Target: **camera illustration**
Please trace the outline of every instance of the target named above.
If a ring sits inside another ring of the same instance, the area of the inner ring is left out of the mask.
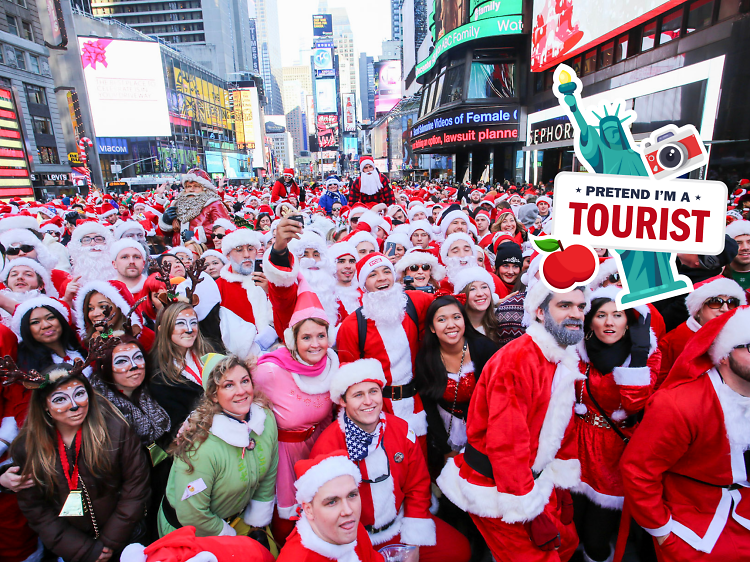
[[[670,179],[685,174],[706,164],[708,160],[708,156],[699,134],[695,127],[691,125],[680,127],[673,125],[667,125],[651,133],[649,138],[643,141],[641,145],[641,150],[646,159],[649,174],[655,179]]]

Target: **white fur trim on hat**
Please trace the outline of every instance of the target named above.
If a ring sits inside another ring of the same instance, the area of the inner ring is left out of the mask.
[[[214,221],[213,226],[218,226],[223,228],[226,230],[233,230],[236,228],[235,224],[230,221],[230,220],[223,218],[218,218]]]
[[[333,456],[325,459],[309,469],[295,482],[295,487],[296,491],[295,498],[298,503],[308,503],[312,501],[319,488],[331,480],[341,476],[347,475],[352,476],[358,486],[361,482],[361,473],[355,464],[350,460],[343,456]]]
[[[181,183],[184,188],[186,182],[190,181],[197,182],[205,188],[210,189],[215,191],[216,188],[213,183],[195,174],[191,173],[187,173],[182,175],[181,179]]]
[[[238,246],[250,244],[259,250],[261,249],[261,243],[257,233],[256,232],[246,228],[240,228],[225,236],[222,240],[221,248],[222,252],[225,256],[233,249]]]
[[[409,237],[411,238],[415,231],[422,230],[428,234],[430,241],[434,239],[433,225],[426,220],[418,220],[420,221],[411,222],[409,230]]]
[[[549,295],[554,295],[553,291],[547,287],[545,283],[541,282],[535,284],[527,293],[524,302],[524,311],[529,315],[532,320],[536,319],[536,311],[542,304]],[[586,301],[586,307],[584,311],[585,315],[590,309],[591,300],[589,291],[583,290]],[[580,289],[578,286],[566,292],[569,292]]]
[[[351,255],[356,259],[359,257],[355,246],[348,241],[339,242],[331,246],[328,251],[328,257],[335,263],[336,260],[342,256]]]
[[[445,267],[440,264],[437,259],[432,253],[418,249],[413,249],[405,253],[405,254],[395,265],[396,270],[399,275],[403,275],[406,269],[412,265],[427,264],[431,265],[431,277],[440,282],[445,277],[446,273]]]
[[[359,167],[361,173],[363,169],[366,164],[369,164],[375,167],[374,160],[370,157],[362,157],[359,162]]]
[[[331,379],[330,384],[330,396],[332,401],[338,405],[339,398],[344,395],[349,387],[367,380],[372,380],[381,382],[381,388],[386,385],[386,380],[381,363],[376,359],[361,359],[341,366]]]
[[[407,233],[402,231],[394,232],[389,235],[385,241],[386,244],[390,243],[394,243],[403,246],[406,250],[410,250],[413,246],[412,242],[411,242]]]
[[[726,358],[736,346],[743,345],[750,342],[750,332],[747,330],[750,325],[750,308],[743,308],[738,310],[727,322],[709,349],[709,355],[714,365],[718,365],[722,359]]]
[[[475,244],[472,238],[468,233],[460,232],[454,232],[446,238],[444,242],[440,245],[440,256],[444,261],[448,256],[448,252],[451,246],[455,241],[459,240],[463,240],[467,242],[470,246],[474,252],[475,257],[477,252],[474,249]]]
[[[414,220],[413,219],[415,214],[419,212],[423,212],[426,216],[430,215],[426,207],[419,203],[416,204],[408,209],[407,215],[410,221]],[[426,220],[425,218],[421,220]]]
[[[593,291],[590,296],[590,301],[601,298],[604,298],[617,303],[617,296],[623,289],[615,284],[605,287],[601,287]],[[650,309],[644,304],[633,307],[631,307],[642,316],[646,317],[650,315]]]
[[[21,257],[7,262],[5,267],[0,275],[4,284],[6,284],[11,271],[14,267],[24,266],[29,267],[37,273],[42,279],[43,286],[37,289],[44,289],[45,293],[48,297],[57,298],[59,295],[57,290],[51,280],[51,273],[38,262],[29,258]]]
[[[130,306],[114,285],[106,281],[97,281],[88,282],[78,293],[74,302],[74,316],[79,335],[81,340],[85,340],[87,332],[83,307],[87,295],[93,292],[97,292],[103,295],[111,301],[121,312],[124,317],[130,309]],[[134,325],[143,326],[135,310],[130,317]]]
[[[11,328],[17,337],[20,344],[22,340],[20,329],[20,325],[23,318],[26,314],[35,309],[45,306],[49,306],[59,312],[66,321],[70,324],[70,310],[62,303],[56,299],[45,296],[40,296],[28,300],[18,305],[15,310],[11,322]]]
[[[20,216],[12,216],[4,218],[0,220],[0,232],[2,232],[13,229],[26,229],[39,231],[40,229],[39,224],[35,217],[31,216],[22,215]]]
[[[317,250],[323,259],[325,258],[327,253],[327,243],[321,236],[314,232],[305,230],[302,234],[299,239],[294,239],[289,242],[289,251],[298,258],[304,257],[305,250],[310,249]]]
[[[210,250],[206,250],[201,256],[201,258],[215,257],[220,260],[224,264],[228,263],[227,257],[217,250],[212,249]]]
[[[552,199],[547,196],[542,195],[544,196],[541,196],[536,199],[536,202],[537,206],[540,202],[544,202],[548,203],[548,205],[552,206]]]
[[[720,278],[713,281],[706,283],[695,289],[687,295],[685,302],[686,306],[691,317],[695,317],[702,307],[704,302],[708,299],[715,296],[722,295],[738,298],[743,306],[746,302],[745,292],[742,288],[736,281],[726,278]]]
[[[394,266],[388,258],[381,254],[374,253],[360,259],[368,258],[368,260],[357,273],[357,280],[360,289],[365,290],[365,283],[370,273],[375,269],[379,267],[385,266],[389,268],[395,277],[396,273]],[[370,261],[372,255],[375,259]]]
[[[3,232],[0,236],[0,242],[6,249],[14,244],[24,244],[33,246],[37,254],[36,260],[44,267],[50,270],[54,268],[58,261],[57,257],[53,256],[47,247],[43,242],[27,229],[14,229]]]
[[[137,249],[140,253],[144,260],[147,260],[147,255],[142,245],[134,239],[126,238],[115,241],[110,248],[110,258],[114,262],[121,251],[127,248]]]
[[[467,226],[467,231],[470,224],[469,217],[464,211],[456,209],[447,213],[444,217],[441,217],[439,226],[441,234],[445,237],[448,228],[452,222],[459,219],[464,221]]]
[[[88,221],[76,227],[73,231],[71,237],[71,243],[80,244],[80,241],[84,236],[94,234],[105,237],[105,244],[109,245],[113,241],[113,236],[110,229],[101,224],[96,222]]]
[[[476,266],[463,268],[458,271],[458,272],[451,280],[456,293],[463,291],[468,285],[477,281],[483,282],[487,284],[495,297],[494,290],[494,281],[490,273],[482,267]]]
[[[612,275],[619,272],[616,259],[612,258],[608,258],[603,260],[600,264],[596,275],[587,285],[590,290],[594,291],[602,287],[603,283]]]
[[[361,243],[366,241],[372,243],[376,251],[377,251],[379,247],[378,243],[375,237],[370,233],[365,231],[359,230],[354,233],[347,241],[348,243],[352,244],[355,248]]]
[[[726,235],[728,235],[733,239],[739,236],[746,235],[750,235],[750,221],[746,220],[736,220],[726,226]]]
[[[170,255],[175,256],[175,258],[178,253],[183,253],[191,257],[193,255],[191,250],[184,246],[175,246],[170,249],[166,254]]]
[[[122,221],[116,224],[114,228],[114,236],[115,240],[120,240],[127,231],[134,230],[138,230],[145,236],[146,232],[144,227],[138,222],[134,220],[128,220],[126,221]]]

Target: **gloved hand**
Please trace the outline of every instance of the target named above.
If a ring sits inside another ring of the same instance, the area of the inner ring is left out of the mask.
[[[554,521],[547,513],[542,512],[534,519],[523,524],[533,544],[541,550],[546,551],[551,551],[560,547],[561,543],[560,535],[554,523]]]
[[[75,225],[80,217],[80,216],[76,211],[72,211],[65,214],[65,220],[69,223]]]
[[[277,340],[277,334],[274,328],[269,326],[256,336],[255,341],[261,348],[263,351],[267,351]]]
[[[166,225],[171,225],[173,221],[177,219],[177,211],[175,205],[166,209],[162,216],[162,220]]]
[[[265,530],[258,528],[253,528],[248,534],[247,536],[255,540],[268,550],[271,551],[270,546],[267,534],[266,534]]]
[[[573,520],[574,511],[573,500],[570,491],[565,489],[556,488],[555,491],[560,512],[560,520],[563,525],[569,525]]]
[[[633,368],[640,367],[645,367],[647,363],[650,346],[650,314],[647,316],[640,315],[636,323],[629,327],[631,342],[631,359],[629,367]]]

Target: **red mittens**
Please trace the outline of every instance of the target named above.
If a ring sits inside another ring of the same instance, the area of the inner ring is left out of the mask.
[[[532,542],[540,549],[544,551],[552,551],[561,546],[560,535],[554,523],[554,520],[547,513],[543,512],[534,519],[523,524]]]
[[[560,511],[560,520],[563,525],[569,525],[573,520],[574,510],[572,497],[570,492],[568,490],[555,488],[558,503],[558,507]]]

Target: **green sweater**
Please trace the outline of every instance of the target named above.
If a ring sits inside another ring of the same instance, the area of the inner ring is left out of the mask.
[[[235,532],[223,520],[244,512],[244,520],[250,526],[264,526],[270,523],[273,511],[278,460],[278,445],[277,426],[272,411],[253,403],[250,420],[246,425],[221,414],[215,415],[209,437],[189,456],[194,469],[189,474],[187,464],[179,458],[174,459],[166,489],[166,498],[175,509],[178,519],[183,526],[196,526],[196,536],[210,536],[231,535]],[[160,507],[158,525],[161,537],[175,529],[167,521]]]

